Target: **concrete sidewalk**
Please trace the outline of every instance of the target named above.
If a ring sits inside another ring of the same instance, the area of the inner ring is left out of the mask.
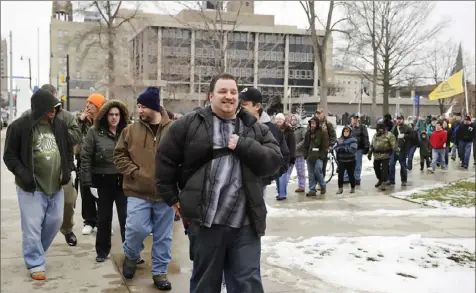
[[[110,259],[101,264],[95,263],[95,234],[85,236],[81,235],[82,222],[80,196],[78,200],[75,217],[76,224],[74,231],[78,238],[78,246],[70,247],[66,244],[63,235],[59,233],[47,254],[47,281],[32,281],[28,274],[23,260],[21,247],[22,237],[19,211],[13,176],[5,167],[2,159],[1,171],[1,292],[11,293],[36,292],[67,293],[158,292],[153,285],[150,270],[150,255],[151,237],[147,237],[143,256],[146,261],[138,270],[134,279],[129,281],[124,280],[120,272],[122,266],[123,256],[117,218],[113,224],[115,234],[113,238],[113,246]],[[426,237],[475,237],[475,218],[442,217],[361,217],[357,218],[347,217],[291,217],[281,218],[272,216],[268,218],[267,236],[303,237],[324,236],[348,236],[387,235],[400,236],[412,234],[420,234]],[[381,209],[420,209],[419,205],[389,197],[390,193],[445,181],[449,182],[468,177],[474,176],[474,169],[466,172],[450,166],[450,170],[441,175],[428,175],[415,170],[409,174],[409,180],[414,186],[402,187],[397,183],[396,187],[383,194],[374,188],[375,181],[374,176],[363,176],[361,185],[353,196],[345,190],[344,196],[334,195],[338,184],[333,181],[328,187],[328,195],[325,202],[290,192],[288,200],[279,202],[274,199],[274,185],[268,188],[268,204],[274,208],[300,209],[325,211],[330,210],[362,211]],[[189,281],[192,265],[188,258],[188,240],[179,221],[174,225],[173,248],[173,261],[169,267],[169,277],[173,286],[172,293],[187,293],[189,289]],[[296,274],[302,278],[309,278],[299,272],[290,272],[274,268],[266,263],[266,256],[262,255],[262,271],[265,291],[269,293],[304,293],[296,289]],[[327,285],[325,293],[342,293],[343,289]],[[296,187],[291,184],[288,190],[293,191]]]

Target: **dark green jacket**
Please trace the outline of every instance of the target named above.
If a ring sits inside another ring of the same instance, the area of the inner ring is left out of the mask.
[[[328,157],[327,156],[329,145],[329,137],[319,126],[319,121],[314,118],[309,120],[309,124],[312,121],[316,121],[317,127],[313,130],[309,129],[306,134],[303,146],[303,153],[304,157],[307,161],[324,160]]]

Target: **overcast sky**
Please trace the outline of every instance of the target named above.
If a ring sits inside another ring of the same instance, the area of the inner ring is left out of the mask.
[[[38,76],[38,36],[37,31],[39,27],[40,84],[47,83],[49,78],[49,29],[52,7],[52,1],[1,1],[1,36],[8,39],[9,30],[13,35],[13,75],[28,76],[28,65],[27,58],[30,57],[32,61],[32,70],[33,81],[34,85]],[[457,42],[462,41],[463,50],[468,50],[473,57],[475,53],[475,1],[440,1],[437,5],[433,17],[428,21],[435,22],[442,18],[451,17],[451,23],[440,38],[446,40],[452,39]],[[306,19],[299,2],[287,1],[257,2],[255,13],[262,14],[275,14],[277,24],[294,25],[303,28],[307,25]],[[150,12],[158,10],[148,2]],[[20,60],[21,56],[25,56],[24,61]]]

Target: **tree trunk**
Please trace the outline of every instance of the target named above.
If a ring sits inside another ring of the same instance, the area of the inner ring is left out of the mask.
[[[439,99],[438,101],[440,113],[440,115],[443,115],[445,111],[444,102],[442,99]]]
[[[372,96],[371,115],[371,125],[372,127],[376,127],[376,121],[377,105],[376,100],[377,92],[377,69],[378,71],[377,64],[377,54],[376,50],[374,50],[373,57],[374,66],[373,67],[372,88]]]
[[[327,74],[325,66],[326,62],[325,54],[325,50],[323,50],[322,54],[323,54],[322,58],[322,62],[319,63],[320,76],[320,92],[319,96],[320,98],[319,107],[323,109],[324,111],[325,116],[327,116],[329,111],[328,110],[328,106],[327,93],[328,95],[327,89],[328,91],[327,82]]]
[[[386,56],[384,59],[384,64],[383,85],[383,102],[382,117],[386,114],[390,114],[389,107],[389,103],[390,85],[390,81],[389,64],[389,60]]]
[[[108,77],[107,75],[108,81],[109,95],[108,99],[114,99],[114,90],[110,89],[114,89],[115,79],[115,72],[114,47],[114,32],[111,27],[108,31],[108,58],[107,63]]]

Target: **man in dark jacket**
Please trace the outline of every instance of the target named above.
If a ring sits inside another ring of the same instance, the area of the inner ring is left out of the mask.
[[[400,114],[397,118],[396,123],[390,132],[397,138],[397,150],[395,155],[390,157],[389,176],[389,181],[390,185],[395,185],[395,173],[396,161],[398,160],[400,167],[400,171],[401,181],[402,186],[407,186],[407,177],[408,173],[407,166],[407,158],[411,144],[413,135],[413,130],[409,126],[404,123],[404,116]]]
[[[156,157],[156,179],[158,193],[165,202],[179,211],[184,219],[192,220],[192,225],[199,226],[192,252],[194,261],[190,287],[190,293],[219,293],[221,289],[222,274],[224,271],[228,292],[264,293],[260,273],[260,254],[261,246],[260,237],[264,235],[266,226],[266,210],[261,183],[261,177],[269,176],[276,173],[281,166],[282,158],[279,147],[270,130],[244,109],[236,113],[239,104],[237,83],[232,75],[222,73],[212,79],[209,90],[209,98],[211,106],[189,113],[173,124],[159,145]]]
[[[47,90],[40,89],[33,94],[31,101],[31,114],[23,116],[14,121],[7,129],[4,156],[5,165],[14,174],[20,208],[23,238],[22,243],[25,263],[33,279],[38,280],[45,280],[45,253],[54,239],[61,226],[63,219],[64,195],[62,186],[69,182],[73,165],[73,153],[72,146],[68,139],[68,130],[63,120],[55,119],[56,109],[61,103]]]
[[[392,118],[393,117],[389,114],[385,114],[387,115],[384,115],[383,123],[385,126],[387,132],[389,132],[393,129],[394,125]]]
[[[323,162],[327,157],[328,150],[330,145],[328,136],[325,132],[322,127],[319,126],[319,123],[327,123],[320,121],[315,117],[309,120],[309,128],[306,134],[303,146],[304,158],[306,159],[309,178],[309,191],[305,196],[317,196],[316,189],[318,182],[321,188],[320,193],[320,199],[325,199],[326,185]]]
[[[63,186],[64,194],[64,205],[63,222],[60,231],[65,237],[66,242],[71,246],[77,246],[77,238],[73,231],[74,221],[74,210],[77,198],[77,192],[74,187],[72,181]],[[76,119],[74,115],[61,107],[56,107],[57,110],[55,118],[62,120],[64,122],[68,129],[70,143],[74,146],[82,141],[81,132]],[[55,87],[50,84],[45,84],[40,88],[48,91],[56,96],[57,92]],[[31,108],[22,114],[22,116],[27,116],[31,114]]]
[[[243,89],[241,93],[240,91],[239,98],[241,107],[248,111],[250,113],[262,123],[267,126],[280,146],[281,153],[283,157],[281,167],[277,173],[262,179],[263,185],[263,192],[266,201],[266,186],[270,185],[274,181],[287,171],[290,164],[295,162],[291,162],[291,154],[285,140],[284,136],[282,132],[277,125],[271,122],[271,118],[269,116],[262,108],[262,95],[260,91],[254,88],[251,87]]]
[[[462,162],[461,167],[465,169],[468,169],[471,151],[473,138],[474,138],[476,134],[476,130],[473,125],[471,121],[471,116],[466,116],[464,120],[460,125],[456,133],[456,139],[458,142],[458,150],[459,156]]]
[[[369,151],[370,145],[369,137],[367,127],[363,124],[360,123],[360,117],[358,113],[352,115],[351,131],[352,135],[357,141],[358,148],[355,154],[355,169],[354,173],[355,185],[360,185],[362,168],[362,161],[363,155],[367,155]],[[348,178],[347,171],[345,171],[344,176],[344,184],[349,182]]]

